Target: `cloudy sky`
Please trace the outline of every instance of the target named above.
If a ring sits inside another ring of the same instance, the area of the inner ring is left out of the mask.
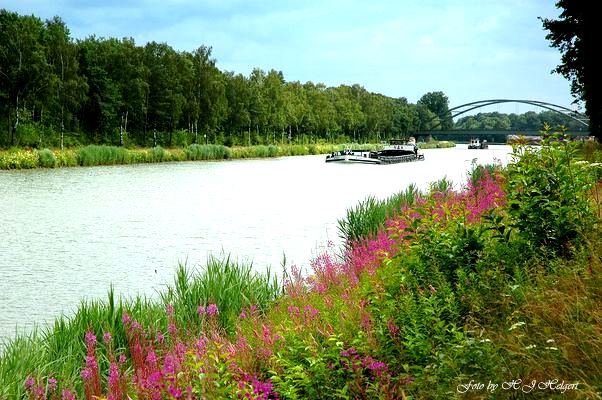
[[[358,83],[370,91],[415,102],[427,91],[442,91],[449,97],[451,106],[484,99],[502,98],[539,100],[572,107],[569,82],[557,74],[549,73],[560,61],[558,50],[550,47],[538,17],[556,18],[559,14],[552,0],[348,0],[263,0],[0,0],[0,7],[23,14],[33,14],[43,19],[58,15],[66,22],[73,38],[84,38],[94,34],[100,37],[133,37],[139,46],[149,41],[165,42],[177,50],[190,52],[201,45],[211,46],[219,68],[247,75],[255,68],[281,70],[287,81],[320,82],[333,86]],[[532,109],[525,106],[514,105],[481,111],[524,112]]]

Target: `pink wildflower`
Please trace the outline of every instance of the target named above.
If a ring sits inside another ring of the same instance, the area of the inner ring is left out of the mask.
[[[109,332],[104,332],[103,337],[103,341],[105,344],[109,344],[111,342],[112,338],[111,333]]]
[[[171,304],[167,304],[166,307],[166,311],[167,315],[171,317],[172,316],[174,315],[174,306]]]
[[[137,320],[133,320],[131,323],[131,326],[132,330],[137,331],[142,331],[142,327],[138,321]]]
[[[215,316],[219,314],[219,311],[217,305],[213,303],[212,303],[208,305],[206,311],[208,316]]]
[[[90,369],[86,368],[85,368],[81,371],[80,376],[84,381],[85,381],[89,380],[92,376],[92,373]]]
[[[389,331],[389,332],[393,337],[397,336],[400,331],[400,329],[391,318],[387,322],[387,327]]]
[[[53,377],[52,377],[48,379],[48,389],[51,391],[55,391],[57,388],[57,380]]]
[[[168,388],[168,393],[174,398],[180,398],[182,395],[182,390],[179,389],[171,385]]]
[[[288,306],[288,312],[290,316],[294,318],[294,317],[298,317],[300,315],[300,311],[298,307],[294,306]]]
[[[149,351],[146,358],[146,362],[150,364],[155,364],[158,360],[158,359],[154,351],[150,350],[152,351]]]
[[[310,305],[307,305],[304,307],[304,311],[306,318],[310,318],[310,319],[314,318],[319,314],[319,310],[315,308]]]
[[[199,305],[197,309],[197,313],[200,317],[201,316],[206,314],[206,307],[203,305]]]
[[[61,399],[64,400],[76,400],[76,396],[69,390],[68,389],[64,389],[62,390]]]
[[[28,376],[24,383],[26,388],[29,389],[33,387],[35,383],[34,377]]]
[[[86,331],[85,335],[85,339],[88,346],[93,346],[95,345],[97,340],[96,337],[94,333],[90,331]]]

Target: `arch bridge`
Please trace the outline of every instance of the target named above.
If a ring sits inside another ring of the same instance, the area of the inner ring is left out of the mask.
[[[569,108],[546,102],[534,100],[506,99],[491,99],[471,102],[450,108],[448,111],[452,119],[476,109],[492,105],[507,103],[515,103],[531,105],[563,115],[575,121],[584,128],[578,130],[566,131],[566,133],[572,136],[589,136],[589,119],[583,114]],[[444,140],[446,139],[467,140],[471,137],[477,137],[481,139],[485,139],[491,142],[505,143],[507,135],[519,134],[527,136],[540,136],[540,131],[495,130],[445,130],[437,129],[440,125],[443,118],[449,117],[449,115],[438,115],[439,121],[436,126],[428,130],[420,130],[415,133],[417,141],[428,141],[433,137]]]

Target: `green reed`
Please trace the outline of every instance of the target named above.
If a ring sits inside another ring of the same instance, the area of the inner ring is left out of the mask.
[[[122,147],[99,145],[89,145],[78,149],[78,164],[81,166],[107,165],[124,164],[129,163],[130,157],[128,150]]]
[[[185,149],[186,155],[188,160],[218,160],[227,159],[231,157],[231,148],[221,145],[207,144],[209,145],[191,144]]]
[[[351,242],[370,237],[376,234],[384,225],[386,220],[400,211],[404,205],[412,205],[422,195],[414,184],[410,184],[405,190],[397,193],[383,200],[376,199],[375,197],[369,196],[353,208],[347,210],[346,215],[343,219],[338,219],[338,224],[339,236],[349,245]]]
[[[173,304],[180,327],[191,323],[198,327],[201,321],[197,314],[198,305],[216,304],[219,310],[219,320],[222,327],[229,332],[233,332],[242,310],[253,306],[260,310],[265,310],[281,293],[281,287],[276,276],[269,269],[264,273],[258,273],[254,272],[252,263],[231,258],[228,254],[219,256],[209,255],[205,266],[199,270],[195,271],[182,264],[178,267],[173,285],[168,287],[165,292],[161,293],[162,302],[166,304]]]

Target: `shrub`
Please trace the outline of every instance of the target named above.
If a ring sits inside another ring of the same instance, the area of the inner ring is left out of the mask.
[[[214,160],[227,159],[231,157],[231,151],[228,147],[221,145],[212,145],[214,144],[207,145],[191,144],[186,149],[186,155],[188,160]]]
[[[591,213],[589,207],[589,192],[593,184],[592,175],[575,163],[576,145],[566,140],[562,133],[557,132],[542,141],[540,149],[522,145],[514,145],[513,152],[514,162],[508,165],[506,174],[508,198],[508,213],[512,219],[512,223],[523,239],[538,248],[544,248],[548,251],[564,254],[575,244],[580,235],[592,225]],[[543,133],[549,135],[549,126]]]
[[[11,149],[5,152],[0,152],[0,169],[26,169],[37,168],[39,165],[39,160],[38,151],[15,149]]]
[[[169,156],[165,150],[160,146],[156,146],[149,151],[148,156],[148,160],[151,162],[162,162],[167,160]]]
[[[45,168],[53,168],[58,165],[57,164],[57,159],[54,154],[50,149],[45,148],[45,149],[38,151],[39,162],[39,166]]]

